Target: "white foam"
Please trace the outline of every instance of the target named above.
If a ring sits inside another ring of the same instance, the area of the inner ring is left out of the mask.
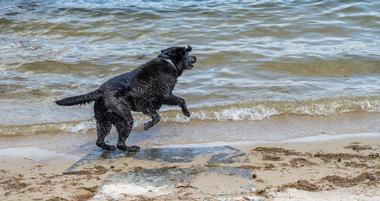
[[[375,138],[380,138],[380,133],[356,133],[354,134],[349,134],[329,135],[325,135],[327,134],[321,135],[304,137],[286,140],[272,141],[244,141],[222,142],[199,143],[195,144],[175,144],[159,146],[156,146],[156,148],[189,148],[204,147],[227,146],[244,146],[264,144],[277,143],[298,143],[317,142],[330,141],[346,139],[352,139]]]
[[[10,157],[28,159],[40,161],[43,161],[57,159],[63,159],[78,160],[81,158],[76,156],[60,153],[38,148],[39,147],[24,147],[20,148],[19,147],[15,148],[8,148],[0,149],[0,157]]]
[[[289,101],[269,102],[235,103],[221,104],[211,105],[213,104],[198,105],[200,107],[190,108],[191,114],[191,118],[184,117],[180,111],[176,110],[162,110],[162,120],[166,122],[188,122],[191,120],[211,120],[224,121],[231,120],[235,121],[244,120],[260,120],[283,114],[309,115],[312,116],[325,116],[353,112],[380,112],[380,100],[374,99],[367,100],[355,99],[323,99],[319,100],[315,100],[295,102]]]
[[[84,121],[80,122],[80,123],[73,126],[71,124],[70,126],[65,124],[62,125],[61,129],[66,130],[70,132],[86,132],[91,128],[95,128],[95,123],[92,121]]]
[[[234,108],[234,107],[221,110],[220,112],[214,112],[213,117],[214,115],[214,119],[221,121],[226,120],[234,120],[234,121],[247,119],[248,120],[262,120],[262,119],[270,117],[274,115],[279,114],[279,112],[272,108],[266,108],[262,106],[258,106],[254,108]]]

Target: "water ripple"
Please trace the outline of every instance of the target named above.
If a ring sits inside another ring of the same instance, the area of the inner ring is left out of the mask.
[[[343,99],[359,97],[379,96],[380,86],[380,2],[371,0],[338,2],[330,0],[286,1],[271,1],[267,0],[253,1],[167,1],[163,2],[146,0],[120,1],[103,0],[99,1],[82,0],[78,1],[64,0],[50,1],[38,0],[30,1],[24,0],[10,1],[0,0],[0,91],[2,100],[49,101],[59,97],[76,94],[94,89],[105,80],[118,74],[128,71],[157,56],[160,50],[169,46],[191,44],[199,61],[193,71],[187,72],[180,79],[175,93],[185,97],[191,105],[202,105],[210,102],[215,103],[250,101],[305,101],[317,98],[327,98]]]

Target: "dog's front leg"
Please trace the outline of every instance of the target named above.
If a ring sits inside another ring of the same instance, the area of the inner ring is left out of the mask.
[[[163,104],[170,105],[177,105],[181,107],[182,111],[182,112],[185,116],[190,117],[190,113],[187,107],[186,103],[184,99],[173,95],[171,95],[163,97],[162,102],[163,100]]]

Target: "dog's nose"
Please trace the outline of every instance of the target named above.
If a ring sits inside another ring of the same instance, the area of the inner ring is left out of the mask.
[[[195,56],[191,56],[190,58],[190,62],[193,63],[195,63],[197,59]]]

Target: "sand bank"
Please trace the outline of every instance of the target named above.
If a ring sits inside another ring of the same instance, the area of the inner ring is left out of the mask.
[[[298,140],[235,145],[231,146],[194,146],[180,145],[145,149],[135,154],[125,154],[120,152],[110,153],[104,153],[96,149],[90,150],[86,154],[76,155],[56,152],[34,147],[3,148],[0,155],[1,165],[0,187],[1,191],[0,200],[99,200],[113,199],[136,200],[148,200],[152,199],[161,200],[196,200],[200,199],[219,200],[340,200],[344,199],[357,200],[376,200],[380,195],[376,190],[380,183],[380,133],[372,133],[353,136],[349,135],[329,139],[325,135],[323,140],[297,139]]]

